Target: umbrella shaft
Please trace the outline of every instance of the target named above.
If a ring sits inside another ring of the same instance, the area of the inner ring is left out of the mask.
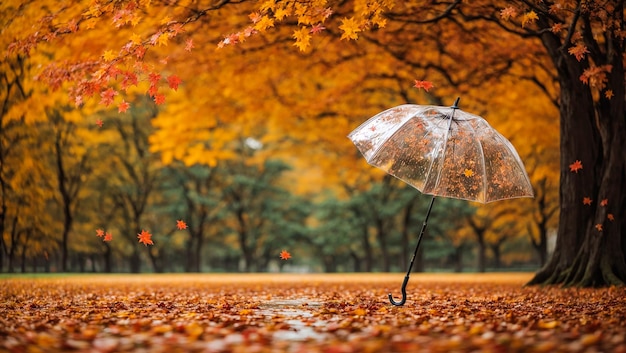
[[[406,276],[406,280],[408,283],[408,277],[409,277],[416,257],[418,252],[421,241],[426,229],[429,216],[431,212],[434,203],[435,197],[434,195],[433,195],[424,220],[417,242],[414,252],[409,265]]]

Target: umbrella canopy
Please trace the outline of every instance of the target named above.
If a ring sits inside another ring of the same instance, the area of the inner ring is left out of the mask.
[[[423,193],[433,195],[419,235],[414,253],[402,285],[402,299],[397,303],[389,293],[389,300],[394,305],[403,305],[406,300],[406,288],[414,261],[436,196],[448,197],[486,203],[499,200],[523,197],[533,197],[533,190],[524,166],[512,144],[485,121],[482,117],[462,111],[458,107],[458,99],[452,107],[407,104],[395,107],[382,112],[369,119],[352,132],[348,136],[370,164],[379,168],[411,185]]]
[[[350,138],[369,163],[402,180],[425,194],[461,199],[485,203],[505,199],[533,196],[533,190],[523,164],[512,144],[488,124],[482,117],[462,111],[455,106],[449,107],[407,104],[392,108],[375,115],[349,134]]]

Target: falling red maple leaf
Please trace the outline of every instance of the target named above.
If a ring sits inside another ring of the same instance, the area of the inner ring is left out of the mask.
[[[413,87],[420,89],[420,88],[425,90],[427,92],[432,88],[434,87],[433,83],[429,81],[414,80],[414,85]]]
[[[177,220],[177,229],[181,230],[186,229],[187,229],[187,224],[182,220]]]
[[[603,199],[602,201],[601,199],[600,206],[607,206],[608,204],[608,199]]]
[[[593,201],[592,199],[588,197],[584,197],[583,200],[583,204],[586,205],[591,205]]]
[[[112,234],[108,232],[106,232],[104,236],[104,237],[103,241],[108,242],[112,240]]]
[[[100,229],[97,229],[96,231],[96,235],[99,237],[103,237],[105,234],[104,230]]]
[[[612,213],[608,213],[610,214],[607,214],[607,219],[611,221],[615,221],[613,220],[615,219],[613,214]]]
[[[280,254],[280,258],[283,260],[287,260],[291,258],[291,257],[290,253],[285,250],[282,250]]]
[[[96,121],[96,125],[100,128],[102,128],[103,124],[103,121],[101,119],[97,119]]]
[[[581,161],[580,160],[576,160],[575,162],[569,165],[570,171],[578,173],[578,170],[584,169]]]
[[[147,231],[143,230],[138,235],[139,242],[142,243],[147,246],[148,245],[152,245],[154,244],[151,238],[152,236],[152,234]]]

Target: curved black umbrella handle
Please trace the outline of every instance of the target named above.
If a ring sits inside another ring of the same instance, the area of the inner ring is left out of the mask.
[[[407,284],[409,280],[409,276],[407,275],[404,279],[401,289],[402,297],[402,299],[398,302],[395,301],[391,293],[388,294],[388,297],[391,303],[392,304],[396,306],[403,306],[405,303],[407,298],[406,289]]]

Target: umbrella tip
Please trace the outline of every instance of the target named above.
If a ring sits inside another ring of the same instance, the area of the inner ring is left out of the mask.
[[[460,99],[460,97],[457,97],[452,107],[453,109],[457,109],[460,107],[458,106]]]

